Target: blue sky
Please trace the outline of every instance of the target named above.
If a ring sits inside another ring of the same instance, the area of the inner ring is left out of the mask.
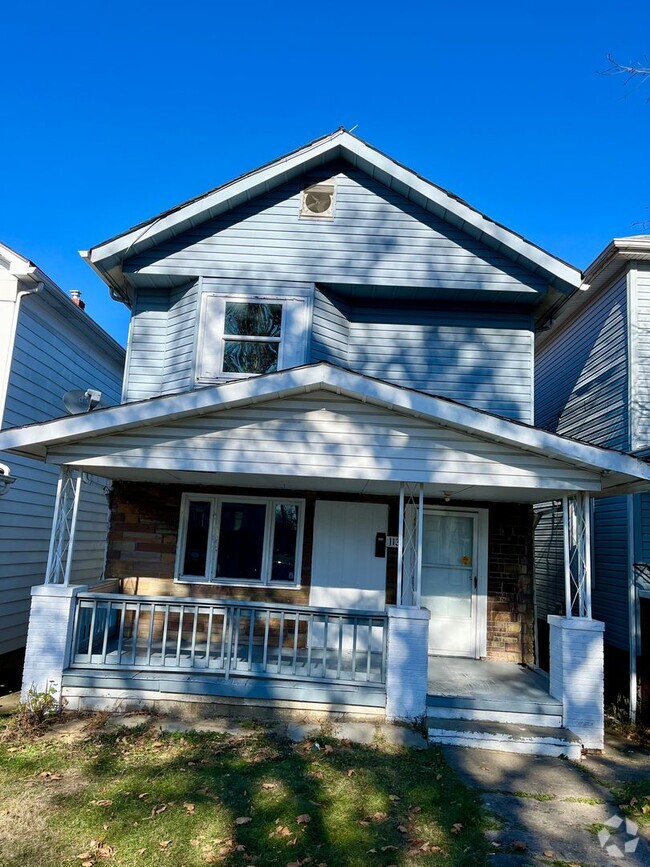
[[[3,12],[0,63],[0,239],[33,260],[65,289],[81,288],[90,313],[119,340],[125,343],[128,314],[76,253],[137,223],[340,126],[355,126],[357,135],[579,268],[587,265],[612,237],[643,232],[640,222],[650,219],[650,84],[626,85],[623,76],[603,76],[609,52],[621,63],[646,61],[650,53],[650,2],[571,2],[364,2],[165,2],[62,3],[7,4]]]

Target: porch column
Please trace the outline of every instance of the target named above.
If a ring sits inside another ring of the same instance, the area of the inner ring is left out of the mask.
[[[550,693],[563,703],[563,724],[580,736],[585,749],[602,749],[604,744],[604,624],[592,619],[591,592],[591,497],[583,492],[563,499],[565,601],[565,617],[554,615],[548,617],[550,632]]]
[[[62,673],[69,665],[77,594],[88,590],[88,586],[68,586],[60,584],[48,584],[31,587],[31,605],[22,684],[22,700],[26,700],[29,689],[33,686],[38,692],[45,692],[53,685],[55,698],[59,702],[61,689]]]
[[[419,606],[421,590],[422,550],[423,492],[423,485],[419,483],[404,483],[400,484],[399,513],[398,559],[397,605]]]
[[[82,476],[80,472],[76,472],[64,465],[61,469],[58,483],[45,579],[46,584],[68,585],[71,571],[78,509],[81,487]]]
[[[387,606],[386,691],[386,717],[388,721],[417,722],[426,716],[426,707],[428,672],[428,637],[430,613],[428,609],[400,606]]]

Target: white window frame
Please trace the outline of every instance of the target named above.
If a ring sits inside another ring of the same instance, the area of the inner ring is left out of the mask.
[[[299,589],[301,585],[302,559],[305,512],[305,500],[299,498],[242,496],[234,495],[214,495],[199,493],[184,492],[182,496],[177,543],[177,551],[174,578],[175,583],[184,583],[254,587],[276,587],[284,589]],[[219,538],[219,531],[222,507],[223,503],[254,503],[266,505],[261,575],[259,579],[247,579],[220,577],[211,578],[216,572]],[[293,582],[272,580],[272,557],[274,537],[274,518],[276,505],[297,505],[299,512],[296,546],[295,577]],[[184,575],[183,570],[190,502],[210,503],[210,510],[206,566],[205,576]]]
[[[198,357],[198,367],[199,375],[197,379],[204,382],[250,378],[252,376],[263,375],[250,372],[225,372],[223,369],[226,341],[240,339],[244,342],[278,343],[278,350],[277,371],[283,370],[285,350],[287,317],[287,303],[290,299],[285,296],[266,294],[255,294],[208,292],[204,292],[202,298],[202,305],[201,316],[202,324]],[[225,318],[226,306],[228,302],[253,304],[257,303],[278,305],[282,305],[282,312],[280,338],[262,336],[258,337],[231,335],[225,336]],[[218,372],[209,377],[202,375],[204,365],[203,358],[205,341],[207,337],[206,311],[209,298],[215,298],[218,304],[219,333],[217,337],[219,344],[219,351],[217,357],[217,364]]]

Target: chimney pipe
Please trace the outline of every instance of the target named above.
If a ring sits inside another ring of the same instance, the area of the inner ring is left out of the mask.
[[[85,302],[81,298],[81,291],[77,289],[71,289],[69,293],[71,298],[72,302],[82,310],[85,310]]]

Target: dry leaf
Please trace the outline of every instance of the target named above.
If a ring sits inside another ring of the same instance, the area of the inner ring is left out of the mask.
[[[234,822],[238,825],[244,825],[249,823],[253,820],[252,819],[251,817],[238,817]]]
[[[145,849],[147,848],[141,848],[137,850],[137,854],[141,856],[145,854],[147,850]]]
[[[144,799],[146,796],[147,798],[148,793],[145,792],[138,795],[138,799]]]
[[[334,752],[334,750],[332,746],[330,745],[325,745],[324,750],[325,754],[330,754]]]
[[[381,848],[382,853],[383,852],[390,851],[398,851],[398,847],[393,845],[386,845]]]
[[[157,806],[153,808],[151,813],[151,817],[153,817],[162,813],[167,810],[167,804],[163,804]]]
[[[423,810],[420,806],[412,806],[410,807],[409,808],[409,813],[418,814]]]
[[[458,834],[463,828],[463,827],[462,823],[454,823],[451,829],[452,833]]]
[[[296,821],[298,825],[307,824],[311,821],[311,816],[308,814],[302,814],[296,817]]]
[[[554,852],[551,850],[544,850],[543,853],[544,857],[549,858],[553,858],[554,856]]]
[[[159,841],[159,847],[164,850],[169,848],[172,844],[172,840],[165,840],[163,841]]]
[[[97,848],[97,853],[100,857],[104,858],[108,858],[112,857],[115,853],[115,848],[107,844],[103,844]]]
[[[271,790],[276,788],[278,784],[270,782],[265,782],[263,783],[262,784],[262,789],[267,790]]]
[[[100,799],[98,800],[94,800],[90,802],[92,806],[93,805],[104,807],[111,806],[113,803],[113,801],[109,799]]]
[[[193,814],[195,811],[195,807],[194,803],[189,802],[185,802],[183,805],[188,814]]]
[[[393,802],[397,802],[401,800],[399,796],[392,794],[389,795],[389,800]]]
[[[518,851],[524,851],[527,849],[527,845],[524,841],[520,840],[512,842],[513,848]]]
[[[77,859],[82,860],[86,860],[90,858],[91,858],[91,852],[84,852],[75,856]]]
[[[397,829],[400,833],[406,834],[408,832],[408,828],[407,827],[403,825],[399,825]]]
[[[355,769],[349,769],[347,772],[347,776],[350,777],[351,777],[356,773]]]

